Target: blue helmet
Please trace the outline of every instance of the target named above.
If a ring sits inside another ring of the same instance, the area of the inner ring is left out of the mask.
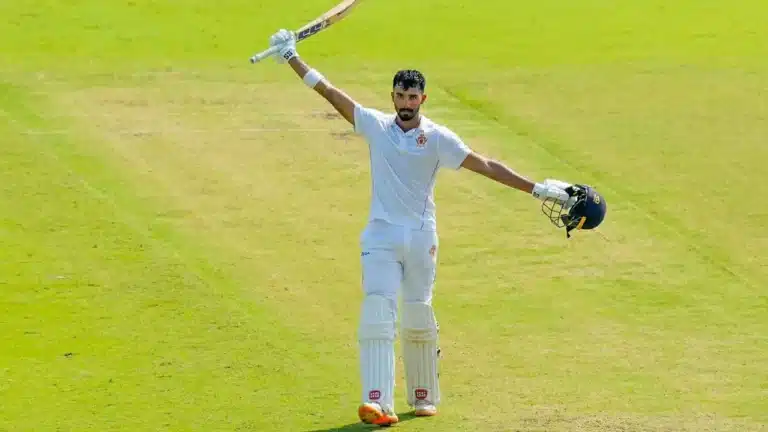
[[[600,225],[604,219],[607,211],[607,204],[604,198],[594,189],[586,185],[576,184],[564,189],[572,197],[565,206],[553,199],[547,199],[542,204],[542,210],[554,225],[560,228],[565,228],[568,239],[572,230],[588,230],[593,229]]]

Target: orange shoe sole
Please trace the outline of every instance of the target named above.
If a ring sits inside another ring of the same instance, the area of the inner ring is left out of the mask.
[[[387,414],[382,411],[378,405],[374,404],[364,403],[358,408],[358,416],[363,423],[384,426],[389,426],[398,422],[399,418],[393,414]]]

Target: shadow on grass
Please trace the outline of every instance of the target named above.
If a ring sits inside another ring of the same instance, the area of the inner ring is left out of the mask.
[[[316,429],[305,431],[308,432],[338,432],[365,431],[381,429],[383,428],[379,426],[364,424],[360,422],[328,428],[322,429]],[[417,418],[413,412],[405,412],[407,413],[398,414],[399,423],[401,423]]]

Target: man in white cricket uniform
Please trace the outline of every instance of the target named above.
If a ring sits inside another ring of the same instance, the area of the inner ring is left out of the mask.
[[[288,63],[307,85],[325,98],[367,141],[370,152],[372,191],[368,223],[360,238],[364,297],[361,308],[358,336],[360,352],[361,402],[358,410],[359,419],[366,423],[388,426],[398,422],[394,409],[395,367],[394,345],[398,312],[398,297],[402,300],[401,340],[403,349],[408,404],[414,407],[416,416],[436,415],[440,397],[437,363],[438,324],[432,307],[432,299],[439,245],[433,193],[436,175],[441,168],[456,170],[465,168],[540,199],[554,199],[566,205],[570,197],[564,190],[569,184],[557,180],[535,183],[519,175],[501,163],[474,152],[451,130],[430,120],[418,111],[426,99],[424,76],[416,70],[400,70],[393,79],[392,98],[396,113],[388,114],[360,105],[298,57],[294,36],[290,31],[280,30],[270,38],[270,44],[281,46],[275,57],[278,63]]]

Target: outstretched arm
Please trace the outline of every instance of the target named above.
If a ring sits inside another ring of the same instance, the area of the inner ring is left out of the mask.
[[[542,183],[535,182],[509,168],[501,162],[490,158],[471,150],[456,133],[447,128],[441,128],[442,134],[442,139],[438,141],[438,152],[442,165],[456,169],[465,168],[507,186],[532,195],[536,198],[543,200],[553,198],[564,203],[568,201],[569,195],[565,190],[569,185],[564,182],[549,179]]]
[[[299,77],[309,85],[316,81],[316,85],[312,86],[315,91],[326,99],[339,113],[343,117],[354,126],[354,110],[356,103],[351,97],[341,90],[335,87],[326,79],[315,70],[310,68],[297,54],[288,60],[289,64]]]
[[[470,152],[461,164],[462,167],[482,175],[505,185],[527,193],[533,193],[535,183],[511,169],[501,162],[486,157],[475,152]]]
[[[543,183],[535,182],[516,172],[501,162],[484,156],[471,150],[460,166],[500,183],[531,195],[538,199],[543,200],[550,198],[555,199],[564,204],[570,202],[570,196],[565,190],[570,184],[557,180],[548,179]]]

